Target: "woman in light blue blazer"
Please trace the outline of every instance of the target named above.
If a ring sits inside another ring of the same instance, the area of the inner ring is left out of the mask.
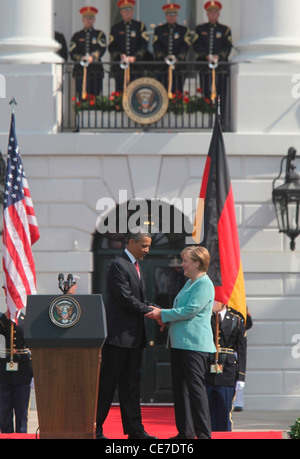
[[[207,274],[210,258],[209,252],[204,247],[196,246],[189,246],[184,249],[181,254],[184,273],[188,280],[176,297],[172,309],[161,309],[153,307],[152,311],[145,316],[156,320],[163,328],[167,323],[169,328],[168,341],[171,351],[171,361],[172,383],[176,425],[178,432],[176,439],[192,438],[207,439],[211,438],[211,426],[208,401],[205,386],[205,375],[209,365],[209,354],[216,352],[212,334],[211,321],[212,310],[215,292],[213,284]]]

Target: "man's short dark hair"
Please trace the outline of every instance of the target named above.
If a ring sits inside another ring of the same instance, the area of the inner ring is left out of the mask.
[[[151,234],[145,229],[143,228],[136,228],[131,231],[128,232],[127,237],[127,242],[131,239],[135,241],[133,242],[138,242],[144,237],[152,238]]]

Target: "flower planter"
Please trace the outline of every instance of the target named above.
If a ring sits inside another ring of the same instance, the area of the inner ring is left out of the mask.
[[[129,119],[125,112],[109,111],[85,110],[77,113],[78,121],[78,129],[124,129],[146,127],[140,125]],[[155,125],[149,125],[149,127],[154,126],[159,129],[210,129],[213,124],[213,115],[199,112],[193,113],[176,114],[172,112],[167,112],[163,118],[155,123]]]
[[[199,112],[193,113],[175,114],[177,113],[168,112],[157,124],[161,123],[162,127],[167,127],[171,129],[198,129],[196,128],[208,129],[212,127],[212,116],[213,115]]]

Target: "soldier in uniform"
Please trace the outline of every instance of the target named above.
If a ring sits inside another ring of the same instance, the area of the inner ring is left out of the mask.
[[[57,41],[61,46],[61,47],[57,52],[57,54],[63,58],[66,63],[68,59],[68,50],[66,41],[64,36],[61,32],[55,31],[55,41]]]
[[[1,345],[0,372],[0,429],[2,433],[27,433],[28,417],[28,413],[30,398],[31,383],[33,375],[32,369],[31,354],[24,341],[23,329],[24,321],[24,313],[19,316],[17,325],[9,319],[9,315],[7,311],[5,314],[0,314],[0,334],[4,336],[5,348],[3,351]],[[13,331],[13,336],[10,335]]]
[[[215,355],[212,355],[210,370],[206,378],[206,387],[209,403],[212,426],[212,431],[232,431],[231,413],[236,389],[241,385],[245,385],[247,340],[244,320],[240,314],[235,310],[219,302],[215,301],[213,309],[213,313],[211,321],[216,347],[218,350],[218,361],[215,363]],[[220,332],[216,333],[217,329]]]
[[[76,62],[73,74],[76,80],[76,92],[79,98],[81,98],[82,92],[83,78],[84,70],[83,65],[87,66],[87,77],[86,90],[87,94],[98,96],[102,90],[103,70],[101,63],[101,58],[104,54],[106,50],[106,37],[103,31],[94,29],[93,26],[95,21],[95,17],[98,12],[96,8],[87,6],[80,9],[80,13],[82,17],[84,28],[73,35],[70,44],[69,51],[71,59]]]
[[[244,384],[240,383],[242,384],[237,385],[236,390],[235,396],[233,404],[234,410],[232,411],[237,412],[243,411],[244,403]],[[252,328],[253,324],[252,318],[247,306],[246,311],[246,317],[245,328],[248,333],[248,330]]]
[[[204,6],[207,13],[208,23],[201,24],[196,27],[195,36],[193,42],[193,48],[196,54],[198,61],[207,62],[208,65],[200,66],[200,83],[206,97],[210,99],[212,82],[211,73],[209,69],[209,65],[217,65],[216,72],[216,80],[217,91],[221,98],[221,107],[225,106],[226,88],[229,71],[227,66],[222,66],[218,64],[221,62],[227,62],[230,53],[232,49],[232,33],[230,27],[223,25],[218,22],[222,5],[219,1],[208,1]]]
[[[166,23],[155,28],[153,42],[153,47],[156,60],[160,61],[164,61],[170,64],[175,63],[175,69],[173,73],[172,92],[183,91],[184,78],[182,73],[183,69],[180,65],[176,67],[176,63],[184,62],[186,60],[191,44],[190,31],[187,27],[177,24],[178,12],[181,7],[175,3],[170,3],[162,6],[166,19]],[[162,82],[168,90],[168,65],[163,65],[163,71]]]
[[[134,12],[135,0],[120,0],[118,4],[122,18],[122,21],[112,26],[110,36],[108,48],[113,61],[119,61],[125,65],[131,65],[139,61],[145,61],[152,60],[152,54],[148,51],[149,37],[144,23],[133,19]],[[115,76],[116,86],[116,91],[122,92],[124,84],[124,73],[120,67],[120,65],[112,67]],[[130,66],[130,76],[132,80],[141,76],[142,73],[137,64],[136,68]]]

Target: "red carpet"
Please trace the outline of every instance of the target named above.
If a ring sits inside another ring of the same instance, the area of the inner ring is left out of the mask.
[[[143,423],[146,431],[151,435],[157,436],[160,439],[167,439],[177,434],[177,430],[175,426],[174,411],[172,406],[143,406],[142,409]],[[274,431],[260,432],[215,432],[211,435],[213,439],[282,439],[283,437],[282,432]],[[113,406],[110,411],[109,415],[104,425],[104,435],[110,439],[126,439],[128,436],[124,436],[122,426],[119,407]],[[22,435],[21,434],[0,434],[0,439],[35,439],[37,435],[33,434]]]
[[[143,424],[147,433],[156,436],[160,439],[167,439],[177,434],[175,423],[173,406],[157,407],[150,406],[148,407],[142,407]],[[213,439],[283,439],[282,432],[273,431],[269,432],[215,432],[211,435]],[[111,439],[126,439],[127,437],[123,435],[122,427],[119,409],[118,407],[113,407],[110,411],[109,415],[103,427],[104,429],[104,435]]]

